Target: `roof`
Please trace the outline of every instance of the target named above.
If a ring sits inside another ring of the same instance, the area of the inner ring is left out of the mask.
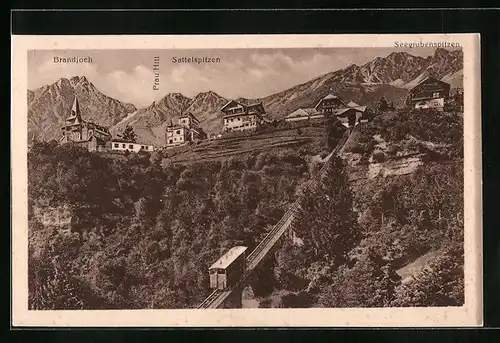
[[[263,103],[261,102],[257,102],[253,103],[245,104],[243,105],[248,108],[257,107],[263,107]]]
[[[315,106],[315,108],[319,108],[318,107],[323,101],[324,100],[338,99],[344,106],[346,104],[337,96],[330,93],[325,96],[326,97],[321,98]]]
[[[290,118],[307,116],[319,113],[315,108],[300,108],[298,109],[286,116],[286,118]]]
[[[185,117],[192,117],[194,121],[195,120],[196,122],[200,122],[199,121],[191,112],[186,112],[182,114],[179,118],[179,119]]]
[[[352,107],[358,107],[361,106],[353,101],[350,101],[347,105],[347,106]]]
[[[363,112],[365,111],[367,106],[360,106],[356,107],[348,107],[339,109],[333,113],[336,115],[339,115],[344,113],[350,110],[354,110],[358,112]]]
[[[208,268],[210,269],[217,268],[221,269],[225,269],[226,268],[233,262],[242,254],[246,251],[247,247],[243,246],[237,246],[232,248],[222,256],[214,263]]]
[[[308,116],[308,113],[303,109],[299,108],[286,116],[286,118],[303,117]]]
[[[320,113],[314,108],[302,108],[302,110],[306,112],[306,113],[310,115],[313,114]]]
[[[249,103],[245,103],[242,101],[231,100],[223,106],[220,110],[222,111],[228,106],[233,103],[241,106],[247,109],[249,109],[257,107],[261,107],[262,111],[266,111],[264,109],[263,103],[261,102]]]
[[[339,97],[334,95],[330,93],[327,95],[323,98],[322,98],[323,100],[328,99],[336,99]]]
[[[65,120],[68,121],[74,120],[75,122],[72,124],[77,124],[82,122],[84,120],[82,120],[80,111],[79,104],[77,97],[75,96],[74,100],[70,113],[71,113],[69,117]]]
[[[412,88],[411,87],[410,92],[416,89],[418,90],[419,86],[420,86],[430,81],[444,86],[450,86],[450,84],[444,81],[443,81],[431,76],[428,76],[425,78]]]
[[[231,100],[229,101],[220,109],[221,111],[229,105],[233,103],[243,106],[244,106],[243,104],[234,100]]]

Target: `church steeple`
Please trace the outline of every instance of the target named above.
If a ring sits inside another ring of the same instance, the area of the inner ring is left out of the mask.
[[[81,113],[80,112],[79,103],[77,98],[75,94],[75,96],[74,101],[71,110],[71,114],[69,118],[66,120],[74,120],[73,123],[74,124],[78,124],[82,123]]]

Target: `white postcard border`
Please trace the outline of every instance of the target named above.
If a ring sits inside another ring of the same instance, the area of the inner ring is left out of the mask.
[[[265,326],[294,326],[315,327],[348,326],[404,327],[427,326],[482,326],[482,227],[481,158],[480,55],[479,34],[420,34],[344,35],[194,35],[80,36],[12,36],[12,102],[11,115],[12,169],[12,322],[13,326],[106,326],[145,326],[149,327],[196,326]],[[305,309],[165,310],[28,311],[27,250],[28,229],[27,202],[27,50],[82,49],[217,49],[254,48],[393,47],[396,41],[421,42],[458,42],[464,50],[464,188],[465,210],[464,216],[465,246],[465,304],[461,307],[403,308]]]

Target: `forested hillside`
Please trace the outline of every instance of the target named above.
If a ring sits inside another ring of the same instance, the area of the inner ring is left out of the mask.
[[[92,153],[71,144],[59,145],[55,142],[35,143],[28,154],[29,196],[29,305],[31,309],[166,308],[184,308],[196,306],[209,292],[207,267],[233,245],[246,245],[251,251],[295,200],[300,198],[300,207],[292,227],[301,244],[284,239],[268,265],[272,273],[270,292],[255,292],[261,307],[373,307],[396,306],[458,306],[463,304],[463,204],[462,118],[454,113],[427,111],[415,113],[402,110],[377,116],[373,121],[357,127],[342,156],[332,158],[326,174],[306,189],[303,184],[318,172],[319,163],[317,148],[277,148],[244,153],[225,159],[205,160],[201,162],[162,163],[163,156],[146,153],[118,155]],[[350,181],[350,156],[358,154],[362,163],[384,163],[414,150],[428,157],[414,173],[391,177],[378,176],[355,182]],[[433,257],[424,269],[402,280],[400,270],[426,254]],[[325,127],[325,144],[330,151],[343,133],[333,118]],[[64,210],[70,212],[71,222],[44,218],[39,213],[57,213]]]
[[[454,112],[416,111],[400,110],[380,114],[372,122],[361,124],[352,135],[344,150],[343,159],[335,159],[327,177],[304,193],[294,230],[303,241],[303,245],[296,245],[287,240],[278,254],[275,267],[280,297],[277,303],[273,296],[261,300],[260,306],[305,307],[377,307],[400,306],[459,306],[463,304],[463,160],[462,117]],[[423,163],[414,172],[388,177],[381,175],[362,178],[355,182],[349,181],[350,174],[374,164],[390,164],[392,160],[415,154],[423,155]],[[405,268],[422,256],[429,257],[429,262],[420,266],[416,272],[401,277]]]
[[[195,305],[208,293],[208,266],[228,249],[237,244],[242,244],[252,248],[272,225],[279,220],[289,204],[295,200],[297,186],[309,178],[309,164],[307,156],[292,150],[249,154],[223,161],[197,163],[181,166],[172,165],[162,169],[160,156],[133,154],[119,158],[99,155],[69,144],[59,146],[53,143],[36,143],[29,153],[29,267],[30,309],[112,308],[183,308]],[[35,213],[61,208],[68,206],[72,216],[71,225],[43,225]]]

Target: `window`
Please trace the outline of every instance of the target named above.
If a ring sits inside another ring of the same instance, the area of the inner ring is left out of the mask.
[[[141,146],[141,149],[145,149],[145,146]]]
[[[439,92],[434,92],[433,94],[433,98],[439,98],[440,96]]]
[[[180,134],[180,130],[178,130],[177,129],[176,134]]]
[[[120,147],[119,146],[119,144],[115,143],[114,146],[116,148]]]
[[[122,144],[122,148],[125,148],[127,146],[124,144]]]
[[[169,144],[172,144],[173,142],[173,140],[171,138],[169,141]]]
[[[131,144],[129,144],[129,149],[133,149],[133,145]]]

